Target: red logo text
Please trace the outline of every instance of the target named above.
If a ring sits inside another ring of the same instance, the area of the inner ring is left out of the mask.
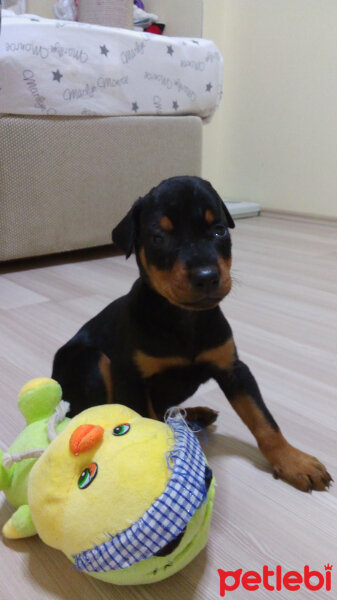
[[[329,591],[331,590],[331,574],[333,565],[328,564],[324,566],[325,570],[324,574],[316,570],[311,570],[309,566],[305,564],[303,574],[297,571],[284,571],[279,564],[274,570],[264,565],[261,574],[256,571],[249,571],[243,572],[243,568],[235,571],[225,571],[218,568],[218,572],[220,579],[220,596],[225,598],[226,592],[233,591],[241,587],[248,591],[256,591],[262,587],[269,591],[280,591],[284,589],[288,590],[295,591],[305,588],[312,591],[318,591],[322,589]]]

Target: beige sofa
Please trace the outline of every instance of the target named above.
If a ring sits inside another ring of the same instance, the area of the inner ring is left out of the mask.
[[[41,117],[2,115],[0,119],[0,260],[2,261],[110,244],[112,229],[136,198],[167,177],[182,174],[200,174],[202,124],[200,118],[194,116],[174,117],[155,116],[151,117]],[[147,9],[158,14],[168,25],[167,34],[196,36],[201,34],[202,4],[197,0],[148,0]],[[31,0],[27,7],[33,12],[35,3]]]

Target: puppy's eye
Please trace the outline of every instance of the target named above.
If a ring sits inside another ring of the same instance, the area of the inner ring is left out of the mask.
[[[217,225],[213,227],[213,232],[216,238],[223,238],[228,236],[228,231],[226,227],[222,225]]]
[[[156,246],[160,246],[162,245],[164,241],[164,237],[163,236],[158,234],[154,234],[153,236],[152,234],[152,241]]]

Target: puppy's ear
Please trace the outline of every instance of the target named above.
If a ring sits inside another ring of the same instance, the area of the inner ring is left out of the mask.
[[[121,251],[122,249],[128,259],[135,247],[138,235],[139,227],[139,221],[141,205],[143,198],[139,198],[134,204],[126,215],[118,225],[112,230],[112,240]]]
[[[209,192],[211,192],[213,196],[215,196],[219,203],[221,212],[222,212],[226,222],[228,228],[235,228],[235,224],[233,219],[228,210],[225,204],[220,196],[213,187],[209,181],[203,180],[204,185],[205,185]]]
[[[224,214],[225,218],[228,228],[235,228],[235,224],[233,219],[224,202],[221,198],[219,198],[221,205],[221,209]]]

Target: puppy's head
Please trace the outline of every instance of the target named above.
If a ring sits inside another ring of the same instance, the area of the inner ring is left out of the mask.
[[[184,176],[167,179],[153,189],[143,198],[139,198],[124,218],[112,232],[113,242],[128,256],[135,250],[141,275],[151,287],[171,303],[184,309],[203,310],[214,308],[231,290],[231,243],[229,228],[234,228],[234,222],[223,202],[210,183],[197,177]]]

